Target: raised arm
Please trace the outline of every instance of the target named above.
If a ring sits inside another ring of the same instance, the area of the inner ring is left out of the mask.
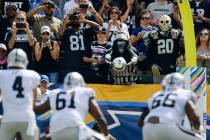
[[[89,113],[93,116],[96,121],[97,121],[98,125],[105,136],[107,140],[117,140],[110,134],[109,133],[108,128],[106,122],[106,121],[100,110],[96,101],[94,101],[96,100],[92,98],[91,100],[90,98],[89,105]]]
[[[38,106],[37,107],[34,103],[33,109],[36,114],[41,114],[47,112],[49,110],[51,110],[50,106],[49,97],[44,103]]]
[[[199,131],[200,127],[200,123],[201,125],[199,117],[196,113],[195,110],[195,105],[193,101],[189,100],[186,104],[185,108],[187,116],[190,122],[191,128],[195,130]]]

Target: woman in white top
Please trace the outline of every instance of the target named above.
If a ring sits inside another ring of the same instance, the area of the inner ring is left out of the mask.
[[[121,23],[120,10],[118,9],[119,8],[115,6],[113,7],[109,10],[108,17],[108,22],[105,22],[103,25],[103,27],[105,27],[107,31],[107,38],[109,43],[110,41],[110,44],[113,44],[113,42],[115,39],[115,35],[119,33],[125,33],[129,40],[130,35],[129,37],[129,35],[128,28],[126,24],[122,22]]]

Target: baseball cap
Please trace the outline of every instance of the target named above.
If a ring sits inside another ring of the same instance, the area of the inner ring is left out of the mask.
[[[1,43],[0,44],[0,48],[5,49],[3,50],[7,51],[7,48],[5,44]]]
[[[17,9],[15,5],[7,5],[6,7],[6,11],[11,8],[16,11]]]
[[[48,82],[49,84],[49,79],[47,75],[43,75],[39,76],[41,77],[41,82],[44,81]]]
[[[42,33],[46,32],[51,33],[50,28],[49,26],[42,26],[41,29],[41,33]]]

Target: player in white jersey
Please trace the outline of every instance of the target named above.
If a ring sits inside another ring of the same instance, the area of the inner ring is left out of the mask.
[[[196,100],[194,94],[191,90],[186,89],[187,83],[185,79],[181,74],[177,73],[173,73],[166,76],[162,81],[163,89],[155,94],[148,102],[148,110],[144,112],[140,120],[139,125],[143,127],[143,134],[144,140],[202,140],[203,138],[197,133],[184,129],[181,125],[186,115],[188,117],[192,130],[196,130],[196,132],[199,132],[200,126],[200,120],[198,116],[195,111],[195,102]]]
[[[12,140],[18,131],[20,133],[23,140],[38,140],[38,133],[35,120],[35,115],[33,111],[33,106],[35,102],[34,96],[36,93],[36,89],[39,84],[40,80],[39,74],[34,71],[26,69],[28,62],[27,56],[25,52],[21,49],[13,49],[8,56],[8,70],[0,70],[0,96],[2,93],[3,110],[4,110],[2,119],[2,123],[0,127],[0,140]]]
[[[51,109],[53,113],[50,124],[50,133],[53,140],[85,140],[96,137],[100,140],[105,139],[105,137],[94,132],[85,125],[84,120],[89,112],[93,116],[98,123],[102,131],[106,137],[107,140],[114,140],[114,138],[109,134],[104,117],[103,117],[95,99],[95,93],[93,89],[84,87],[85,83],[83,77],[79,73],[75,72],[71,72],[65,77],[64,82],[64,89],[58,89],[54,90],[50,93],[47,101],[40,106],[35,107],[34,110],[37,113],[42,113],[47,111]]]

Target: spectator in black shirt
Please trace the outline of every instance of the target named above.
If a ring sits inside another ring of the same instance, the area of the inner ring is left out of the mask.
[[[96,41],[93,41],[91,45],[91,57],[86,57],[86,58],[90,63],[91,61],[91,67],[94,72],[97,75],[94,77],[98,78],[96,80],[97,83],[107,83],[108,77],[107,78],[108,72],[108,66],[105,62],[104,59],[106,54],[110,52],[111,52],[111,47],[107,42],[106,33],[106,29],[102,27],[101,27],[97,30],[96,35]]]
[[[3,9],[1,9],[3,13],[3,15],[6,14],[6,7],[9,5],[14,5],[17,9],[17,11],[23,11],[27,13],[29,11],[30,7],[30,5],[29,0],[2,0],[2,5],[3,3],[2,8]]]
[[[173,28],[176,29],[182,29],[182,24],[181,17],[178,5],[177,1],[174,1],[173,4],[173,12],[170,16],[171,18],[171,22],[173,23],[171,23]]]
[[[190,3],[190,5],[194,21],[195,36],[196,34],[197,36],[197,34],[202,28],[206,28],[209,29],[210,17],[210,2],[207,0],[192,0]]]
[[[29,29],[29,25],[26,20],[26,13],[23,11],[19,11],[16,16],[12,26],[12,31],[9,31],[6,35],[5,40],[7,45],[9,49],[9,51],[14,48],[19,48],[23,49],[26,53],[28,57],[29,61],[28,69],[34,69],[34,63],[32,55],[34,43],[35,43],[35,39],[32,34],[32,33]]]
[[[103,19],[94,8],[95,7],[93,7],[89,5],[88,4],[89,0],[80,0],[79,7],[79,11],[81,15],[83,15],[84,18],[88,20],[94,21],[101,25],[103,24]],[[82,26],[80,27],[87,27],[85,26],[84,26],[85,24]],[[87,7],[85,6],[86,4],[87,6]],[[92,14],[89,14],[90,13]]]
[[[50,38],[50,32],[51,34],[50,27],[48,26],[42,26],[41,30],[41,34],[42,40],[41,42],[37,42],[35,45],[35,58],[38,65],[37,71],[42,74],[45,74],[49,76],[50,82],[55,83],[57,83],[59,78],[59,74],[58,61],[57,62],[59,55],[59,46],[57,42],[58,41],[52,41]]]
[[[128,27],[129,33],[131,34],[133,29],[136,28],[136,24],[135,17],[141,13],[140,5],[139,4],[137,0],[127,0],[127,8],[126,10],[121,17],[121,21],[126,23]]]
[[[8,5],[6,8],[6,15],[1,17],[0,18],[0,34],[1,32],[0,37],[0,42],[4,42],[4,39],[7,32],[12,30],[12,24],[15,18],[17,11],[16,7],[13,5]]]
[[[60,39],[62,39],[61,46],[61,50],[64,51],[63,57],[64,75],[68,73],[69,72],[76,71],[82,74],[88,82],[90,81],[86,78],[92,78],[87,74],[90,70],[90,65],[88,64],[88,60],[84,58],[85,56],[90,57],[91,55],[91,43],[93,40],[94,33],[92,29],[93,28],[83,28],[81,29],[79,28],[81,24],[87,24],[93,27],[94,27],[98,28],[98,24],[92,21],[86,20],[82,15],[75,13],[73,13],[65,18],[64,23],[63,30],[60,34]]]

